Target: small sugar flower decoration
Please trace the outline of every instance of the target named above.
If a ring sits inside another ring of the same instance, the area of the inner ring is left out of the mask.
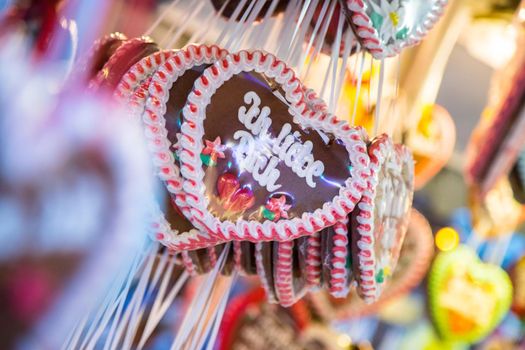
[[[283,194],[279,197],[273,197],[269,199],[263,211],[263,215],[266,219],[274,221],[278,221],[281,217],[284,218],[288,218],[288,211],[291,207],[291,205],[286,204],[286,198]]]
[[[373,1],[368,2],[371,6],[373,11],[370,17],[373,25],[378,32],[381,39],[388,43],[391,40],[401,39],[407,36],[406,35],[408,30],[406,27],[401,28],[400,26],[404,23],[405,9],[400,0],[381,0],[377,3]]]
[[[387,278],[388,278],[392,275],[392,271],[390,265],[390,257],[385,255],[380,257],[380,259],[378,263],[378,267],[376,275],[376,282],[380,284],[384,283]]]
[[[208,166],[214,166],[217,162],[217,158],[225,158],[224,152],[226,148],[226,145],[222,145],[219,135],[214,141],[205,140],[206,146],[203,150],[201,156],[202,162]]]

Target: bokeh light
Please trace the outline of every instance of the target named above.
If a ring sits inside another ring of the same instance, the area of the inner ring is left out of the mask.
[[[454,228],[450,227],[444,227],[437,232],[435,236],[435,243],[438,249],[442,251],[449,251],[454,249],[458,246],[459,242],[459,234]]]

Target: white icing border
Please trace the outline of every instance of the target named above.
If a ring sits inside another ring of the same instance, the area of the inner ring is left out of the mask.
[[[153,162],[158,176],[166,185],[168,191],[173,197],[178,208],[184,213],[186,206],[184,193],[182,187],[182,179],[171,150],[172,143],[167,139],[167,133],[165,117],[167,103],[172,85],[189,69],[197,65],[210,64],[227,54],[226,50],[221,49],[215,45],[210,46],[204,45],[191,45],[181,50],[167,52],[164,63],[159,66],[151,77],[151,81],[148,88],[148,96],[142,100],[134,94],[129,98],[137,104],[133,110],[138,114],[145,128],[146,139],[148,148],[154,157]],[[130,96],[128,86],[140,85],[140,77],[136,74],[141,73],[142,77],[147,78],[145,69],[143,74],[141,68],[148,67],[146,57],[127,73],[121,81],[121,86],[115,93]],[[171,245],[173,241],[177,241],[177,236],[182,235],[190,237],[199,237],[203,236],[198,228],[182,233],[173,230],[166,233],[160,243],[174,250],[181,250],[176,246]],[[194,245],[189,249],[194,250],[217,244],[216,240],[213,244],[206,244]]]
[[[330,272],[329,291],[331,295],[337,298],[345,298],[349,292],[348,274],[347,261],[349,253],[348,248],[349,239],[348,218],[346,218],[336,223],[333,228],[334,232],[332,237],[333,241],[330,264],[331,266]]]

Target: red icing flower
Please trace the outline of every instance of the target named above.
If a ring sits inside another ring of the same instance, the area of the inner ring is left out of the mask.
[[[254,204],[255,200],[253,193],[250,189],[246,187],[240,188],[240,184],[236,176],[230,173],[226,173],[218,177],[217,188],[222,205],[225,210],[229,212],[235,212],[235,213],[244,211],[250,208]]]
[[[205,140],[206,146],[203,150],[202,153],[204,155],[209,155],[212,162],[216,162],[218,158],[225,158],[224,150],[226,149],[226,146],[221,144],[221,138],[218,136],[213,142],[208,140]]]
[[[272,213],[271,217],[267,217],[274,221],[278,220],[282,217],[283,218],[288,218],[288,211],[291,207],[291,205],[286,204],[286,198],[283,194],[279,197],[274,197],[270,198],[265,207],[268,211]]]

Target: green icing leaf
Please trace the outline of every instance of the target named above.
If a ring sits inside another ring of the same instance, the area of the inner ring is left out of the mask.
[[[202,154],[200,156],[202,162],[207,166],[212,167],[216,165],[216,164],[212,159],[210,155],[206,155]]]
[[[408,34],[408,27],[404,27],[396,33],[396,38],[397,40],[401,40],[406,38]]]
[[[373,11],[370,16],[373,26],[377,31],[379,31],[381,27],[384,20],[384,18],[379,14],[374,11]]]
[[[380,269],[377,275],[376,276],[376,282],[379,283],[383,283],[384,281],[384,273],[383,269]]]
[[[275,213],[274,213],[266,208],[264,208],[262,214],[263,212],[263,217],[269,220],[273,221],[275,218]]]

